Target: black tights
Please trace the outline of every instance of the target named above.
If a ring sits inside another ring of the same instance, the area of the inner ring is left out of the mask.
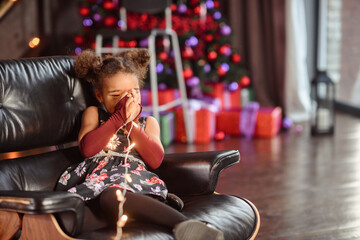
[[[171,207],[149,196],[134,193],[127,191],[125,195],[126,201],[124,205],[124,214],[128,215],[131,218],[136,220],[149,222],[172,228],[178,223],[179,223],[188,219],[183,214]],[[85,214],[84,218],[83,231],[90,231],[107,226],[115,226],[118,218],[118,210],[119,202],[117,201],[116,192],[117,188],[108,188],[101,193],[100,196],[95,199],[88,202],[89,208],[85,208]]]

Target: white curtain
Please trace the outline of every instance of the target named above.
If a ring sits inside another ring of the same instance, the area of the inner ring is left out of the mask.
[[[295,122],[308,121],[310,118],[311,103],[310,98],[310,84],[306,62],[307,44],[307,39],[306,24],[304,0],[286,0],[286,58],[285,81],[285,105],[287,116]]]

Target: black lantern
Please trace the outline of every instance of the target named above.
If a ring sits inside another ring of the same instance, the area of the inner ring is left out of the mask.
[[[334,126],[335,122],[334,107],[335,87],[333,81],[327,76],[326,71],[318,71],[317,75],[314,79],[311,84],[311,96],[312,106],[311,127],[311,131],[312,135],[330,134],[334,134]]]

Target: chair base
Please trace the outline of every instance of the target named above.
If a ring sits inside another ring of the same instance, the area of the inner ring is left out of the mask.
[[[29,215],[25,214],[23,218],[23,222],[22,231],[20,238],[20,240],[30,240],[35,239],[42,240],[46,240],[50,239],[55,240],[75,240],[75,238],[70,237],[64,233],[57,222],[55,218],[52,214],[45,214]]]
[[[6,240],[11,239],[17,234],[21,227],[21,219],[18,213],[14,212],[4,211],[0,211],[0,226],[2,226],[0,229],[0,239],[2,239]]]

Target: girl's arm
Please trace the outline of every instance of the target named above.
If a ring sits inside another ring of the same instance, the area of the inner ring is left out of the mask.
[[[89,106],[84,112],[82,116],[81,127],[78,136],[78,140],[79,146],[83,137],[89,132],[97,128],[99,124],[98,119],[98,109],[94,106]]]
[[[109,141],[112,136],[116,133],[118,129],[124,125],[125,121],[125,104],[128,98],[124,98],[119,101],[115,107],[115,111],[106,122],[99,126],[98,119],[98,111],[96,107],[90,107],[86,109],[83,115],[82,122],[82,126],[78,138],[79,144],[79,148],[83,156],[87,158],[93,156],[98,153],[105,148]]]
[[[153,169],[157,168],[161,165],[164,155],[164,149],[160,140],[160,128],[158,123],[156,119],[150,116],[148,116],[146,122],[145,131],[139,125],[132,123],[132,129],[130,133],[130,137],[135,144],[135,149],[140,155],[143,159],[145,163]],[[127,130],[129,131],[131,125],[128,123]]]

